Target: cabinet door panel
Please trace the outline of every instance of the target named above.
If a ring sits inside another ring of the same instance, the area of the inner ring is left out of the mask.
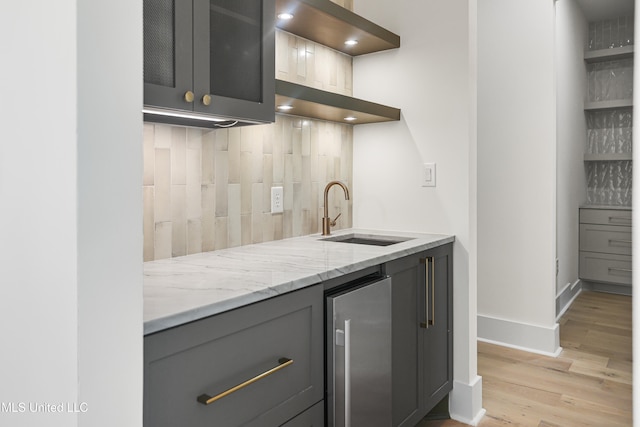
[[[194,0],[194,78],[195,98],[194,109],[199,112],[234,118],[268,122],[274,122],[275,84],[275,0]],[[211,98],[210,105],[205,105],[202,98],[208,94]]]
[[[418,306],[418,275],[417,258],[410,268],[393,274],[392,301],[392,311],[393,315],[392,328],[392,426],[413,426],[420,420],[420,401],[419,394],[421,385],[419,380],[421,376],[418,352],[420,313],[421,311]]]
[[[193,105],[184,100],[185,92],[193,90],[192,83],[192,4],[191,0],[144,0],[143,5],[144,45],[144,105],[191,110]]]
[[[424,337],[423,346],[425,369],[424,368],[425,402],[426,410],[430,411],[452,388],[453,371],[453,361],[452,357],[453,347],[452,332],[453,328],[452,303],[452,261],[451,244],[427,252],[428,266],[423,273],[428,275],[427,281],[430,285],[426,288],[430,294],[427,299],[429,303],[429,318],[433,322],[424,330]]]

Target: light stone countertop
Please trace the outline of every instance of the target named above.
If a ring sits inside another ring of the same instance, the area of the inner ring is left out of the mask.
[[[412,239],[387,246],[376,246],[326,241],[319,234],[251,245],[149,262],[144,263],[144,334],[146,335],[196,320],[319,283],[323,281],[380,264],[454,241],[454,236],[448,235],[381,231],[373,230],[349,229],[333,231],[331,237],[350,234],[378,236],[382,235],[408,238]]]

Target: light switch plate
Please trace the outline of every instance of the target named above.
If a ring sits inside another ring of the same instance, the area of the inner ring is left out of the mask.
[[[283,213],[283,187],[271,187],[271,213]]]
[[[421,185],[424,187],[436,187],[436,163],[424,163],[421,172]]]

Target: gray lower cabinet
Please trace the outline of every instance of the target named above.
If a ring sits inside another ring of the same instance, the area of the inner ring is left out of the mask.
[[[616,292],[619,288],[623,294],[631,291],[622,291],[632,285],[632,230],[631,226],[632,214],[630,209],[608,209],[580,208],[580,242],[579,275],[582,280],[590,283],[595,290],[604,290]]]
[[[447,244],[416,255],[405,257],[385,264],[385,272],[392,277],[392,426],[414,426],[451,391],[453,384],[453,267],[452,244]]]
[[[313,407],[323,399],[324,388],[323,351],[323,286],[316,285],[144,337],[144,423],[145,427],[208,426],[316,426],[323,415],[322,405]]]
[[[324,427],[325,423],[324,420],[324,402],[320,402],[315,405],[286,423],[281,427]]]

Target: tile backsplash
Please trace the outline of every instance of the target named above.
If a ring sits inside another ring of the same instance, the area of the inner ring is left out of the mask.
[[[327,182],[337,179],[352,187],[352,126],[278,115],[275,124],[211,130],[144,123],[144,261],[160,259],[320,232],[324,206],[323,189]],[[334,189],[329,200],[329,213],[333,217],[342,212],[336,228],[351,227],[351,203],[344,200],[342,192]],[[270,188],[281,185],[284,189],[284,213],[270,214]]]

